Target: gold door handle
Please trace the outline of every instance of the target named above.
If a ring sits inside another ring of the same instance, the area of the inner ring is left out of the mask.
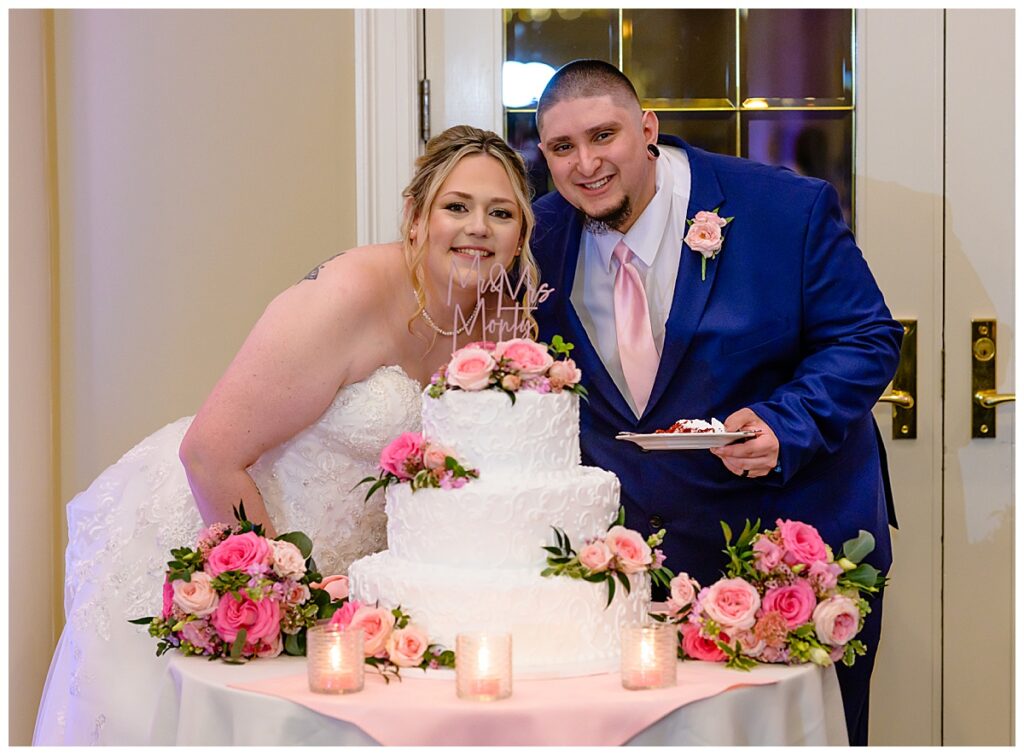
[[[902,341],[899,364],[893,377],[891,389],[879,398],[878,402],[892,404],[892,439],[913,439],[917,437],[917,411],[915,398],[917,391],[917,321],[912,319],[900,319],[904,332]]]
[[[889,403],[907,409],[912,409],[915,403],[914,398],[909,392],[901,390],[894,390],[889,393],[883,395],[877,400],[882,403]]]
[[[983,408],[990,408],[1003,403],[1015,401],[1015,394],[1000,394],[991,389],[977,391],[974,395],[974,401]]]

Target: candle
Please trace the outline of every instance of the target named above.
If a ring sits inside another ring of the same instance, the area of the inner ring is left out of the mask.
[[[624,625],[621,629],[621,678],[624,688],[632,690],[661,688],[676,685],[676,651],[677,633],[674,625],[660,623]]]
[[[456,639],[456,691],[459,698],[482,701],[502,700],[511,694],[511,634],[497,634],[475,633],[477,634],[459,634]]]
[[[314,626],[307,630],[307,666],[310,691],[329,694],[342,694],[362,691],[364,680],[364,666],[363,633],[361,629],[351,630],[342,630],[335,626],[325,623]]]

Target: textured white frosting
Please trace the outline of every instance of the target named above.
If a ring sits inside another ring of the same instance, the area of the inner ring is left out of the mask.
[[[631,575],[628,596],[619,584],[614,602],[606,610],[607,586],[565,577],[541,577],[548,553],[541,548],[555,543],[552,525],[565,531],[577,553],[587,539],[603,535],[618,512],[620,483],[612,472],[580,465],[578,396],[571,393],[518,392],[514,405],[503,391],[448,391],[438,399],[422,396],[423,433],[428,441],[445,446],[465,467],[479,469],[480,477],[457,489],[423,489],[413,492],[409,485],[392,485],[386,493],[389,550],[360,559],[349,568],[351,598],[392,608],[400,605],[435,641],[453,650],[456,634],[477,630],[506,631],[513,634],[513,669],[518,677],[570,676],[611,671],[619,668],[621,624],[644,621],[650,604],[649,575]]]
[[[602,534],[617,514],[620,485],[615,474],[598,468],[578,467],[574,470],[546,474],[541,482],[534,476],[527,485],[520,477],[481,473],[481,477],[458,489],[423,489],[413,492],[408,484],[388,489],[386,508],[388,545],[393,556],[410,562],[484,569],[534,568],[537,574],[545,567],[547,553],[541,547],[554,544],[553,525],[563,530],[578,551],[584,539]]]
[[[563,577],[540,577],[537,569],[502,570],[468,569],[407,562],[386,551],[355,561],[349,572],[353,599],[392,607],[399,605],[426,629],[432,641],[454,649],[456,634],[473,631],[511,632],[514,675],[520,677],[569,676],[618,670],[620,654],[620,625],[644,620],[649,606],[650,584],[647,574],[630,576],[631,590],[628,596],[619,584],[614,601],[606,610],[607,586]]]
[[[424,393],[422,403],[423,433],[426,438],[453,451],[464,467],[479,469],[482,478],[491,473],[560,472],[571,470],[580,464],[579,427],[579,398],[568,391],[544,394],[526,390],[517,392],[515,403],[504,392],[495,390],[471,391],[449,390],[435,400]]]

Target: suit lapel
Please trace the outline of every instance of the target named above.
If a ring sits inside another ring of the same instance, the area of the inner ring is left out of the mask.
[[[566,333],[562,336],[573,343],[575,347],[571,355],[584,375],[584,384],[589,390],[598,392],[621,416],[623,422],[635,427],[638,421],[619,390],[591,341],[583,324],[571,300],[571,296],[580,252],[580,243],[583,226],[581,213],[573,210],[568,226],[565,243],[561,246],[566,251],[561,266],[560,290],[558,294],[565,303],[564,312]]]
[[[680,264],[675,285],[672,304],[667,322],[664,346],[656,378],[644,416],[650,413],[663,395],[688,348],[702,316],[713,286],[719,265],[718,259],[707,261],[705,280],[701,279],[701,255],[682,243]],[[689,160],[691,175],[691,188],[686,218],[692,218],[700,211],[711,211],[722,207],[725,200],[717,178],[702,154],[679,142],[686,151]],[[729,235],[727,226],[723,253],[727,252]],[[727,216],[728,208],[722,208],[721,215]]]

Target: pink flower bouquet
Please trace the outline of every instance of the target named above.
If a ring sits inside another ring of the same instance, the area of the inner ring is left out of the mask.
[[[366,477],[357,484],[373,483],[365,496],[367,500],[377,490],[394,483],[409,482],[413,491],[428,487],[447,489],[460,488],[472,479],[480,477],[477,470],[464,468],[451,451],[433,443],[427,442],[420,433],[406,432],[397,437],[382,450],[379,465],[381,471],[379,475]]]
[[[445,391],[455,389],[473,391],[490,389],[504,391],[514,403],[517,391],[527,390],[543,393],[569,391],[585,397],[587,392],[580,383],[582,375],[569,355],[574,346],[555,335],[550,346],[528,339],[520,338],[499,342],[475,342],[454,352],[449,362],[433,376],[427,395],[438,399]]]
[[[285,533],[272,540],[264,536],[262,526],[248,521],[242,505],[235,512],[238,523],[233,526],[217,522],[201,532],[194,548],[185,547],[172,549],[163,587],[163,605],[160,615],[135,619],[132,623],[149,626],[149,634],[158,640],[157,656],[175,648],[187,655],[203,655],[239,663],[255,657],[274,657],[280,654],[305,655],[305,630],[330,614],[343,604],[335,597],[340,586],[324,590],[325,585],[336,583],[339,577],[328,577],[322,582],[311,555],[313,543],[301,532]]]
[[[844,544],[842,557],[837,561],[814,527],[801,522],[778,519],[775,529],[759,532],[760,522],[751,527],[749,520],[734,546],[730,527],[722,521],[730,561],[724,577],[704,589],[684,572],[671,579],[667,613],[653,617],[680,625],[679,657],[710,661],[725,661],[729,667],[749,670],[757,661],[771,663],[813,662],[825,666],[840,661],[849,666],[866,651],[862,642],[855,638],[870,610],[865,595],[877,592],[887,581],[874,567],[861,562],[874,548],[874,538],[864,531]]]

